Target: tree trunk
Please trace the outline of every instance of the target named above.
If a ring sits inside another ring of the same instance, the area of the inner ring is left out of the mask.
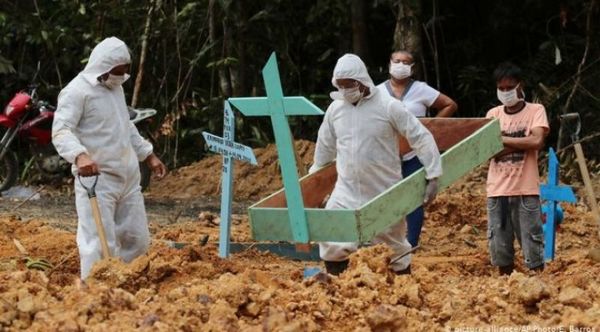
[[[161,9],[162,4],[162,0],[152,0],[150,3],[150,7],[147,14],[144,31],[142,38],[141,52],[140,57],[138,69],[135,82],[131,104],[131,107],[136,108],[138,100],[141,89],[141,83],[143,78],[144,70],[144,66],[147,53],[148,41],[153,14],[155,8]]]
[[[229,95],[240,96],[239,85],[239,64],[229,62],[224,65],[223,69],[226,75],[228,75],[227,87],[229,91]],[[236,58],[235,53],[236,53],[234,48],[235,44],[232,34],[232,30],[230,27],[232,19],[229,17],[223,20],[223,54],[223,58]],[[232,13],[230,12],[227,14],[232,15]]]
[[[247,56],[246,51],[247,47],[245,44],[247,40],[246,33],[248,22],[248,15],[244,1],[235,1],[237,16],[235,20],[239,22],[238,26],[240,27],[236,32],[236,37],[231,43],[231,49],[235,44],[235,49],[238,61],[236,65],[231,68],[231,76],[233,95],[236,96],[248,96],[247,83],[248,72],[247,63]],[[233,53],[229,54],[233,56]]]
[[[351,0],[352,33],[352,40],[353,52],[361,58],[366,63],[370,63],[370,58],[368,40],[367,35],[366,12],[366,4],[364,0]]]
[[[571,91],[564,106],[561,111],[562,116],[569,111],[572,100],[581,82],[581,74],[587,59],[594,30],[593,27],[594,20],[593,19],[596,0],[591,0],[588,10],[586,20],[586,39],[584,51],[582,58],[578,66],[573,86]],[[557,141],[557,150],[561,150],[560,149],[562,145],[563,135],[563,130],[564,129],[560,128]]]
[[[217,11],[216,4],[215,0],[209,0],[209,36],[211,44],[214,44],[218,40],[217,31],[216,29],[218,25]],[[219,80],[219,85],[221,93],[225,98],[231,96],[231,90],[229,81],[226,69],[222,65],[218,65],[217,69]],[[224,36],[222,43],[221,53],[220,55],[215,52],[217,48],[213,47],[212,55],[212,59],[223,59],[225,56],[225,44],[226,36]]]
[[[394,42],[393,44],[394,50],[404,50],[413,54],[415,62],[422,62],[422,49],[421,26],[420,16],[421,16],[422,8],[420,0],[407,0],[398,2],[398,12],[394,34]],[[418,71],[418,66],[412,69]]]

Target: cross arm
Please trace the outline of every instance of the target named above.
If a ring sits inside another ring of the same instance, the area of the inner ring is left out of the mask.
[[[563,201],[576,204],[577,200],[575,196],[571,187],[566,186],[542,185],[540,185],[540,194],[541,198],[545,200],[558,201]]]
[[[257,166],[257,161],[255,156],[251,148],[247,146],[238,143],[225,140],[218,136],[206,132],[202,132],[203,135],[208,146],[211,151],[240,160],[250,163]]]
[[[241,98],[229,98],[228,101],[241,111],[240,112],[246,116],[266,116],[271,115],[267,97],[243,97]],[[283,97],[284,114],[288,116],[305,115],[321,115],[325,113],[310,101],[304,97],[298,96],[292,97]]]

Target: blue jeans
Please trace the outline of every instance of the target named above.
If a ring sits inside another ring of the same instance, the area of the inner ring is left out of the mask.
[[[513,265],[515,253],[513,245],[515,237],[521,246],[526,266],[531,269],[543,266],[544,262],[543,253],[544,247],[542,222],[540,213],[540,200],[538,195],[527,195],[525,196],[512,196],[490,197],[487,200],[488,220],[488,227],[487,234],[492,265],[501,267]]]
[[[418,245],[424,218],[424,210],[421,205],[412,212],[408,214],[406,218],[407,222],[407,239],[413,248]],[[406,177],[420,169],[423,166],[416,156],[408,160],[402,161],[402,171],[403,177]]]

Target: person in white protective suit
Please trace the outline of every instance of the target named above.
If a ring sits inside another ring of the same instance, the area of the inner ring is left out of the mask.
[[[154,153],[152,145],[140,136],[137,129],[130,121],[122,84],[129,76],[130,55],[126,43],[112,36],[100,42],[93,50],[83,71],[78,75],[60,92],[52,130],[52,141],[58,152],[64,159],[73,164],[72,171],[75,176],[82,176],[81,180],[88,186],[94,182],[83,178],[99,175],[96,190],[97,198],[111,256],[117,256],[128,262],[145,253],[149,246],[150,238],[140,182],[139,161],[145,161],[150,167],[156,177],[161,178],[167,173],[166,167]],[[80,256],[82,280],[87,277],[94,263],[101,258],[101,246],[87,193],[77,179],[75,183],[76,206],[78,218],[77,242]]]
[[[319,129],[313,166],[310,171],[315,171],[336,159],[337,178],[335,186],[325,208],[330,209],[356,209],[402,179],[401,160],[397,135],[404,136],[425,168],[427,182],[424,204],[431,202],[437,193],[437,179],[442,173],[440,154],[432,135],[405,107],[402,102],[383,93],[376,88],[368,73],[365,65],[359,57],[353,54],[346,54],[338,60],[333,72],[332,84],[339,90],[331,93],[333,101],[326,111],[323,122]],[[406,237],[406,223],[403,219],[372,239],[372,243],[385,243],[393,249],[390,268],[398,274],[410,274],[410,254],[396,260],[412,248]],[[347,268],[349,254],[357,250],[359,243],[331,242],[319,243],[321,257],[325,262],[326,270],[332,274],[338,274]]]

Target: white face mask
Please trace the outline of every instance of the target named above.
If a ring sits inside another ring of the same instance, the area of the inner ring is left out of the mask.
[[[358,102],[363,96],[363,94],[360,90],[358,86],[356,86],[356,87],[344,89],[340,89],[340,94],[341,92],[345,100],[353,104]]]
[[[517,90],[519,86],[518,84],[514,89],[507,91],[502,91],[498,89],[497,90],[497,97],[500,102],[504,105],[508,107],[511,107],[517,104],[518,102],[523,100],[523,98],[519,98],[518,95]]]
[[[112,89],[121,85],[129,79],[130,75],[128,74],[121,75],[117,75],[109,74],[109,76],[102,82],[107,88]]]
[[[397,63],[390,62],[389,71],[390,75],[393,77],[397,79],[403,79],[411,76],[411,72],[412,64],[410,65],[405,64],[401,62]]]

